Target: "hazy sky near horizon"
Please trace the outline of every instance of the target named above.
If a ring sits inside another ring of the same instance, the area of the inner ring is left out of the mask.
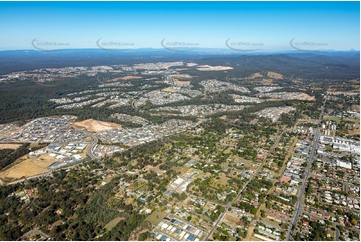
[[[176,42],[186,43],[185,47],[226,48],[231,44],[236,48],[255,48],[265,50],[292,50],[292,45],[301,48],[342,50],[359,49],[360,41],[360,7],[359,2],[152,2],[0,2],[0,50],[19,49],[35,49],[34,45],[50,49],[67,48],[93,48],[113,46],[115,48],[162,48],[161,41],[164,40],[163,45],[171,46]]]

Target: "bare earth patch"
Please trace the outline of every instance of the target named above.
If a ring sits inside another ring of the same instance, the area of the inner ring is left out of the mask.
[[[191,75],[187,74],[172,74],[168,76],[180,79],[190,79],[193,77]]]
[[[55,158],[52,157],[47,154],[45,154],[38,157],[30,158],[26,155],[20,158],[19,157],[19,162],[11,167],[1,172],[0,173],[0,178],[13,178],[18,179],[22,177],[29,177],[41,174],[45,172],[48,168],[48,166],[55,162]]]
[[[124,220],[124,217],[117,217],[115,218],[110,221],[105,225],[105,229],[109,231],[117,225],[120,221]]]
[[[278,79],[280,80],[284,78],[285,77],[281,74],[274,72],[269,71],[268,73],[267,71],[267,75],[269,78]]]
[[[120,126],[119,124],[107,122],[100,121],[92,119],[88,119],[78,122],[76,122],[72,124],[72,128],[79,130],[85,130],[89,132],[100,132],[100,131],[113,129]]]
[[[273,85],[274,84],[272,80],[273,79],[264,79],[260,82],[264,85]]]
[[[234,68],[227,66],[217,66],[201,65],[203,66],[199,66],[197,69],[197,70],[202,71],[217,71],[230,70]]]
[[[351,111],[358,112],[360,112],[360,105],[354,104],[351,106]]]
[[[300,93],[298,97],[299,99],[300,100],[315,101],[315,97],[309,95],[305,93],[301,93],[301,95]]]
[[[0,150],[3,149],[14,149],[14,150],[21,146],[21,144],[0,144]]]
[[[163,92],[167,92],[174,93],[178,91],[173,88],[169,87],[162,89]]]
[[[253,74],[248,78],[253,78],[251,79],[257,78],[261,78],[264,76],[260,73],[258,72]]]
[[[351,130],[347,133],[352,136],[355,135],[360,135],[360,128],[356,128],[356,129]]]

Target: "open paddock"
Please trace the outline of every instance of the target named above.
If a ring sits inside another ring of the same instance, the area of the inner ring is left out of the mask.
[[[20,144],[0,144],[0,150],[3,149],[12,149],[14,150],[20,147],[22,145]]]
[[[57,160],[47,154],[45,154],[38,157],[28,158],[28,155],[23,156],[16,161],[14,165],[1,172],[0,173],[0,177],[1,179],[8,178],[19,179],[23,177],[29,177],[41,174],[47,171],[48,170],[48,166],[55,162]]]

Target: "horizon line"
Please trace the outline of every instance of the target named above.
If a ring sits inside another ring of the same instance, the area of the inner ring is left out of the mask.
[[[249,49],[239,49],[239,50],[221,47],[176,47],[172,48],[152,47],[128,48],[110,48],[84,47],[80,47],[76,48],[70,48],[48,49],[35,49],[37,48],[29,49],[0,49],[0,52],[11,51],[26,51],[43,52],[60,51],[83,50],[89,50],[112,51],[126,51],[149,50],[162,50],[167,52],[171,52],[175,50],[185,50],[189,51],[194,50],[217,50],[222,51],[220,50],[227,51],[233,53],[251,53],[274,52],[360,52],[360,49],[347,49],[349,50],[341,49],[316,49],[312,50],[302,49],[293,49],[295,48],[287,49],[259,49],[255,50]],[[185,53],[183,52],[177,52],[180,53]]]

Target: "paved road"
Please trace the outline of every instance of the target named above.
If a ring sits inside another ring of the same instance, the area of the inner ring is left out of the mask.
[[[335,239],[336,241],[340,241],[340,232],[338,228],[336,226],[335,228],[336,230],[335,235]]]
[[[94,135],[93,133],[92,138],[93,140],[90,146],[88,147],[87,154],[91,159],[95,161],[99,159],[94,155],[94,153],[93,152],[96,145],[97,145],[98,141],[98,138],[95,133]]]
[[[302,182],[302,185],[299,191],[298,195],[298,199],[296,203],[294,214],[294,215],[291,220],[287,231],[286,238],[288,242],[291,238],[291,232],[297,221],[299,216],[302,203],[303,199],[303,195],[307,184],[307,180],[309,176],[312,163],[315,157],[320,135],[320,127],[317,127],[314,131],[314,137],[312,146],[310,150],[310,153],[305,172],[304,178]],[[318,122],[318,126],[320,126],[322,119],[324,111],[325,101],[323,101],[323,106],[322,104],[320,116]]]
[[[24,239],[25,237],[25,239],[30,236],[34,236],[39,235],[45,239],[46,240],[50,239],[50,236],[44,233],[38,229],[33,229],[24,234],[21,238]]]
[[[22,179],[17,180],[13,182],[7,183],[6,184],[1,180],[0,179],[0,185],[12,185],[24,182],[24,181],[38,178],[43,177],[50,176],[54,171],[62,169],[68,169],[80,165],[83,160],[75,162],[74,162],[69,165],[63,166],[52,170],[45,173],[29,177]],[[93,160],[95,161],[99,159],[99,158],[96,157],[93,152],[94,148],[98,142],[98,138],[95,134],[91,136],[93,140],[91,144],[88,148],[87,151],[87,156],[88,156]],[[182,133],[190,131],[188,130],[184,130],[177,133],[176,134],[180,134]],[[198,123],[192,128],[194,128],[200,125],[202,123]],[[172,135],[165,135],[164,137],[175,135],[175,134],[170,134]],[[1,181],[2,182],[4,183],[1,184]]]
[[[132,99],[134,99],[131,104],[132,107],[136,110],[143,112],[143,110],[138,109],[135,104],[135,103],[141,95],[142,95],[147,91],[143,91],[141,92]]]
[[[51,171],[38,175],[29,177],[14,181],[14,182],[7,183],[6,185],[9,186],[7,185],[12,185],[24,182],[24,181],[33,179],[43,177],[49,176],[51,173]]]
[[[302,182],[301,188],[299,189],[298,198],[297,202],[296,203],[294,215],[289,226],[287,233],[286,240],[290,240],[290,236],[293,227],[297,221],[299,214],[302,202],[302,198],[307,184],[307,180],[309,176],[310,172],[310,169],[315,156],[318,144],[319,136],[320,134],[319,129],[318,127],[315,131],[314,137],[313,144],[311,148],[310,154],[305,172],[304,178]]]
[[[270,150],[264,158],[264,159],[260,166],[258,167],[256,171],[252,176],[246,183],[235,198],[225,206],[224,207],[224,211],[218,218],[214,224],[212,228],[207,235],[204,240],[207,241],[212,235],[216,229],[217,229],[218,225],[224,217],[230,207],[232,207],[235,202],[239,200],[242,194],[246,189],[249,184],[258,174],[262,169],[264,165],[266,162],[268,155],[273,152],[275,148],[276,148],[284,133],[284,131],[283,131],[278,138],[275,143],[271,148]]]
[[[316,153],[320,132],[319,128],[315,129],[315,130],[313,143],[310,152],[310,154],[305,172],[304,178],[302,182],[302,185],[299,191],[298,198],[297,202],[296,203],[294,215],[289,226],[286,237],[286,240],[290,240],[290,237],[293,227],[297,221],[299,214],[303,198],[304,191],[307,184],[307,180],[309,176],[310,172],[310,169]]]

